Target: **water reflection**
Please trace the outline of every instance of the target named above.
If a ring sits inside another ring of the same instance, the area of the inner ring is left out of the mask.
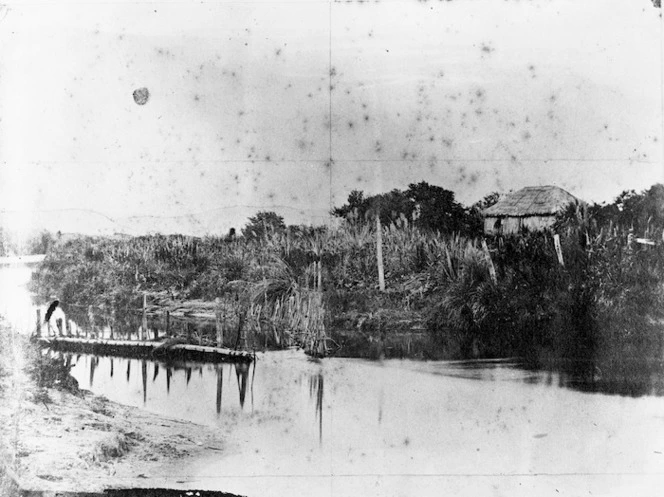
[[[194,393],[196,388],[208,381],[208,376],[204,374],[204,369],[213,370],[216,377],[215,409],[218,416],[222,411],[222,400],[224,369],[234,369],[238,392],[238,404],[240,409],[244,409],[247,390],[251,389],[252,394],[251,399],[253,410],[253,383],[255,372],[255,364],[243,363],[216,364],[180,362],[174,361],[162,363],[146,359],[126,359],[127,365],[125,380],[125,387],[114,378],[115,359],[111,357],[79,354],[73,372],[75,376],[81,374],[81,367],[84,362],[88,373],[87,384],[81,384],[81,388],[88,388],[94,391],[108,396],[111,390],[125,391],[129,397],[133,387],[138,386],[141,393],[142,406],[148,405],[154,397],[161,398],[164,387],[166,396],[170,396],[175,376],[182,374],[184,381],[182,385],[186,389],[191,388]],[[46,353],[58,361],[62,361],[68,368],[72,366],[72,353],[50,351]],[[140,386],[134,384],[131,374],[132,365],[135,361],[140,367]],[[161,366],[166,370],[165,379],[165,385],[157,383]],[[99,379],[100,370],[109,372],[106,379]],[[199,375],[192,375],[194,369],[198,370]],[[152,374],[148,374],[151,368]]]
[[[217,381],[216,386],[216,412],[218,416],[221,412],[222,402],[223,380],[223,368],[220,366],[216,366],[216,377]]]
[[[221,419],[224,412],[244,410],[250,401],[250,413],[254,412],[255,401],[269,411],[273,407],[264,405],[266,396],[282,390],[283,396],[297,402],[297,393],[288,384],[287,375],[279,382],[284,370],[291,366],[281,363],[272,365],[256,380],[256,363],[231,364],[211,364],[173,361],[165,362],[143,359],[123,359],[78,354],[49,352],[50,356],[57,357],[66,370],[73,366],[73,373],[80,386],[121,402],[144,407],[177,416],[180,411],[202,411],[182,414],[198,421],[210,422],[210,413],[214,419]],[[631,361],[600,366],[596,363],[582,362],[555,363],[544,369],[534,369],[514,360],[488,361],[424,362],[391,360],[380,363],[361,361],[366,367],[390,370],[409,369],[432,375],[489,383],[520,383],[531,388],[566,389],[587,393],[629,396],[664,396],[664,369],[661,362]],[[321,445],[330,420],[325,403],[325,387],[329,366],[341,363],[334,360],[316,364],[307,363],[295,381],[306,397],[306,406],[302,404],[301,415],[307,418],[312,434]],[[377,427],[389,425],[390,408],[388,399],[394,395],[389,382],[376,384],[371,408],[373,421]],[[224,393],[224,379],[236,384],[237,392],[229,403],[227,389]],[[126,361],[126,374],[118,376],[115,372],[118,362]],[[346,383],[352,385],[362,378],[346,378]],[[140,375],[131,376],[132,368],[140,368]],[[259,387],[257,399],[253,388],[257,382]],[[385,378],[391,377],[391,373],[384,371]],[[418,378],[427,382],[426,375]]]
[[[561,386],[584,392],[614,394],[633,397],[650,396],[664,396],[664,363],[660,361],[636,360],[632,359],[618,362],[570,362],[565,364],[551,366],[559,371]],[[551,371],[552,375],[557,373]]]
[[[428,362],[427,363],[405,362],[406,367],[424,372],[452,377],[484,381],[511,381],[534,385],[556,386],[583,392],[636,397],[645,396],[664,396],[664,361],[655,361],[643,359],[624,359],[620,361],[551,361],[544,366],[537,367],[516,359],[498,359],[492,360]]]
[[[242,407],[244,407],[245,398],[247,385],[247,381],[250,364],[246,363],[237,363],[233,365],[235,370],[238,386],[240,405]]]
[[[97,357],[93,357],[91,361],[90,362],[90,371],[89,382],[91,386],[94,384],[94,378],[95,370],[97,366],[98,362],[99,359]]]
[[[142,359],[141,364],[142,379],[143,393],[143,403],[145,404],[147,400],[147,361]]]
[[[487,431],[495,428],[497,421],[511,423],[533,436],[542,433],[553,433],[561,428],[551,419],[551,426],[535,414],[560,406],[588,405],[590,410],[597,406],[643,406],[643,402],[629,404],[600,392],[620,393],[624,395],[663,395],[662,374],[650,366],[617,365],[623,376],[609,376],[607,370],[585,363],[559,364],[554,368],[534,370],[514,361],[424,362],[393,360],[378,362],[339,359],[311,362],[295,351],[262,354],[254,364],[213,364],[177,361],[165,362],[80,355],[72,371],[82,388],[88,388],[115,401],[199,423],[232,426],[238,440],[253,440],[262,453],[269,448],[300,444],[305,458],[312,450],[324,453],[351,446],[354,456],[398,448],[417,454],[422,445],[430,443],[439,447],[451,442],[449,437],[463,439],[469,431],[477,429],[477,447],[484,443]],[[117,368],[119,363],[142,374],[111,376],[112,363]],[[73,356],[62,355],[63,364],[74,362]],[[463,427],[461,431],[448,430],[449,426]],[[649,399],[648,402],[659,402],[663,399]],[[635,372],[643,372],[638,381]],[[525,420],[534,420],[532,428]],[[257,429],[262,436],[254,438]]]
[[[309,397],[315,400],[315,417],[318,424],[319,441],[322,445],[323,431],[323,409],[324,387],[324,378],[323,374],[319,372],[318,374],[309,377]]]

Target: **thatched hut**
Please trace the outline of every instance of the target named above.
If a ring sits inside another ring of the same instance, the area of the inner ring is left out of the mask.
[[[579,205],[581,201],[563,189],[555,186],[534,186],[524,188],[515,192],[507,194],[495,204],[483,211],[484,223],[484,233],[489,234],[503,233],[507,234],[520,232],[524,228],[531,230],[540,230],[549,227],[554,223],[556,214],[567,208],[570,204]]]

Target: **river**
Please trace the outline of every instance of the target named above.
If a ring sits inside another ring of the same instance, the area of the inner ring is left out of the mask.
[[[405,360],[372,361],[337,358],[313,361],[297,350],[259,353],[255,365],[169,363],[83,355],[62,356],[73,364],[72,373],[81,387],[119,402],[167,415],[217,427],[226,437],[223,452],[203,459],[176,461],[169,470],[172,476],[192,488],[218,489],[248,495],[382,496],[493,495],[658,495],[664,483],[664,401],[661,375],[640,380],[638,389],[609,389],[596,375],[585,383],[572,373],[529,370],[515,361],[421,362]]]

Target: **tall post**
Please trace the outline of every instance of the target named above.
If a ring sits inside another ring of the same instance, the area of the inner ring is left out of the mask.
[[[147,303],[147,298],[145,293],[144,292],[143,297],[142,319],[141,326],[140,339],[141,341],[145,340],[147,327],[147,315],[146,311]]]
[[[317,288],[319,292],[322,292],[322,260],[318,259],[320,260],[317,263]]]
[[[217,347],[223,347],[223,324],[222,317],[221,302],[219,298],[217,298],[216,301],[215,317],[216,335],[216,343]]]
[[[37,308],[36,311],[36,327],[35,332],[37,337],[41,337],[42,332],[41,313],[41,309]]]
[[[170,314],[169,310],[166,310],[165,313],[165,331],[166,337],[170,337],[171,336],[170,329]]]
[[[385,291],[384,268],[383,264],[382,239],[382,228],[379,213],[376,213],[376,227],[377,261],[378,271],[379,287],[380,291]]]
[[[564,267],[564,262],[562,250],[560,240],[560,238],[558,234],[554,234],[553,237],[555,250],[557,255],[558,260],[560,265]]]

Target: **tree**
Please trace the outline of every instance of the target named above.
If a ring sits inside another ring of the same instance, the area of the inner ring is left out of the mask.
[[[46,231],[42,231],[41,233],[31,238],[28,242],[28,250],[27,248],[29,254],[43,254],[47,253],[50,248],[55,242],[55,238],[50,232]]]
[[[416,184],[410,184],[408,189],[404,191],[395,189],[389,192],[364,198],[363,192],[355,190],[349,195],[347,203],[340,207],[333,209],[334,215],[359,222],[374,222],[374,213],[378,211],[382,225],[395,223],[402,218],[412,221],[423,229],[440,231],[445,233],[462,231],[465,225],[465,218],[466,212],[463,206],[455,201],[454,193],[439,186],[431,185],[423,181]]]
[[[482,212],[486,209],[497,203],[500,199],[501,194],[497,192],[493,192],[486,195],[480,200],[473,204],[466,212],[463,231],[467,236],[474,237],[478,237],[482,235],[484,230],[484,218]]]
[[[353,190],[348,197],[347,203],[342,206],[333,209],[332,214],[352,222],[374,222],[374,213],[379,212],[382,224],[387,225],[395,222],[404,215],[408,219],[410,219],[415,208],[413,201],[408,196],[405,192],[394,188],[391,192],[370,196],[365,198],[363,192],[358,190]]]
[[[350,220],[360,218],[366,210],[364,194],[361,190],[352,190],[348,197],[347,203],[340,207],[337,207],[332,210],[332,214],[338,217]]]
[[[242,230],[243,236],[248,239],[263,239],[267,233],[283,232],[286,228],[283,217],[272,211],[260,211],[254,216],[249,218],[249,222]]]
[[[423,229],[443,232],[441,233],[459,232],[463,230],[465,223],[466,210],[460,203],[456,202],[454,192],[422,181],[416,184],[410,184],[405,194],[411,199],[417,211],[415,223]]]
[[[643,198],[640,204],[640,208],[639,217],[637,221],[641,232],[664,228],[664,185],[660,184],[655,184],[649,189],[643,192]]]
[[[500,200],[501,194],[495,191],[486,195],[480,200],[471,206],[471,209],[476,209],[480,211],[480,212],[496,204]]]
[[[396,189],[389,192],[370,197],[367,201],[369,210],[375,213],[379,213],[381,223],[385,225],[396,223],[399,219],[404,218],[411,220],[416,208],[416,206],[412,198],[410,198],[406,192]],[[373,213],[370,218],[373,219]],[[365,219],[367,214],[365,212]]]

